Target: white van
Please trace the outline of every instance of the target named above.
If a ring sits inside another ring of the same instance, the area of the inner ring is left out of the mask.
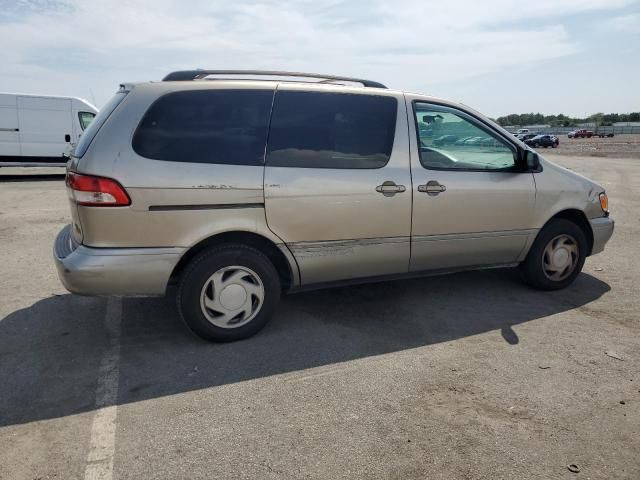
[[[0,93],[0,166],[64,166],[73,146],[78,140],[83,131],[99,111],[95,107],[83,99],[72,97],[49,96],[22,94]]]

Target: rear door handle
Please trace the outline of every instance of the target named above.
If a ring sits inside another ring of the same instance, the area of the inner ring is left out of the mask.
[[[446,186],[442,185],[437,181],[433,180],[428,182],[424,185],[418,185],[418,192],[426,193],[430,196],[435,196],[445,191],[446,191]]]
[[[401,193],[406,191],[406,187],[403,185],[398,185],[394,183],[396,182],[390,181],[384,181],[383,184],[376,187],[376,191],[383,194],[385,196],[392,196],[397,193]]]

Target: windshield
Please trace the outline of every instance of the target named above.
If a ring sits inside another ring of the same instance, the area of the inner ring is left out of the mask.
[[[81,128],[84,131],[89,125],[94,118],[95,116],[96,115],[92,112],[78,112],[78,115]]]
[[[127,92],[121,91],[114,95],[111,99],[100,111],[95,117],[91,119],[86,129],[81,136],[79,141],[71,155],[80,158],[85,154],[88,148],[98,131],[110,115],[126,96]]]

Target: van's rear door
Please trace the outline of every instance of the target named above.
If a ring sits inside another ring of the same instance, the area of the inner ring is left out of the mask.
[[[33,97],[19,96],[17,100],[20,141],[21,145],[21,153],[23,157],[37,157],[32,160],[43,161],[61,162],[62,156],[70,153],[71,145],[69,141],[72,133],[71,100],[62,98]]]
[[[122,87],[104,106],[82,134],[71,155],[71,159],[67,166],[69,171],[74,172],[78,171],[83,172],[79,168],[79,164],[98,132],[113,112],[128,94],[128,90]],[[70,199],[70,207],[72,218],[72,235],[74,240],[78,243],[82,243],[84,236],[77,204]],[[94,164],[104,163],[104,175],[108,175],[113,157],[107,155],[106,157],[94,158]]]
[[[16,99],[15,95],[4,95],[0,94],[0,163],[4,161],[17,161],[16,157],[21,154],[20,150],[18,121]]]

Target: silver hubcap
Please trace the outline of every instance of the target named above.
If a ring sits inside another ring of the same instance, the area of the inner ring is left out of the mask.
[[[544,249],[542,261],[544,274],[550,279],[554,281],[562,281],[571,275],[575,269],[578,262],[579,252],[578,245],[574,238],[569,235],[563,234],[552,239]]]
[[[264,301],[264,287],[258,275],[249,268],[241,266],[230,266],[217,270],[205,283],[201,292],[201,309],[206,319],[215,326],[223,328],[236,328],[246,324],[254,318],[260,310]]]

